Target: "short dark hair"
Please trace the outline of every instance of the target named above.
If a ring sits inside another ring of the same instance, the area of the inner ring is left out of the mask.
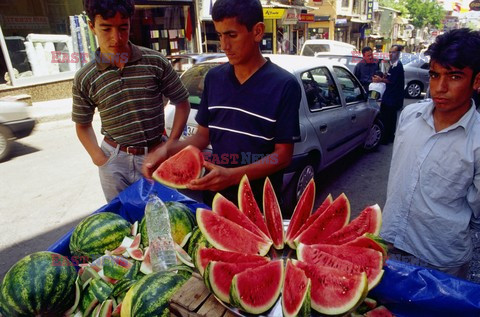
[[[401,52],[403,50],[403,46],[399,44],[394,44],[390,47],[393,48],[395,47],[396,49],[396,51]]]
[[[436,37],[435,42],[430,45],[424,55],[429,55],[432,60],[446,68],[454,67],[460,69],[467,67],[471,68],[473,71],[472,83],[477,74],[480,72],[480,32],[471,30],[466,28],[452,30]]]
[[[362,53],[363,56],[366,52],[373,51],[371,47],[367,46],[363,48],[362,49],[361,51]]]
[[[217,0],[214,5],[212,9],[212,17],[213,21],[218,22],[223,20],[226,18],[236,18],[238,23],[245,25],[248,31],[252,30],[253,26],[259,22],[263,22],[263,9],[261,4],[259,0]]]
[[[122,16],[126,18],[130,18],[134,13],[135,8],[135,4],[134,0],[84,0],[84,8],[90,20],[94,25],[96,15],[101,15],[103,19],[108,19],[113,17],[119,12]]]

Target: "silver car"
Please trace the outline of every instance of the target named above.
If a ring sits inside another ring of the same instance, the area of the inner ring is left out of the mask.
[[[289,217],[299,196],[311,178],[317,173],[358,147],[362,147],[367,150],[373,150],[378,146],[383,132],[383,126],[378,118],[379,107],[376,101],[368,98],[362,86],[353,74],[342,64],[317,58],[292,55],[265,55],[273,62],[292,73],[297,79],[302,88],[302,97],[299,110],[300,118],[301,142],[295,143],[292,163],[286,170],[281,196],[284,200],[284,216]],[[190,93],[190,101],[192,108],[184,132],[185,137],[196,132],[197,126],[195,118],[203,90],[203,81],[208,70],[222,63],[229,62],[225,57],[197,64],[183,73],[181,78]],[[165,111],[167,136],[171,132],[175,108],[172,104],[167,104]]]

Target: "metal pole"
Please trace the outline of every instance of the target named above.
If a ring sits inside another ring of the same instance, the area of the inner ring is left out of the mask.
[[[3,32],[1,26],[0,27],[0,44],[3,54],[6,64],[12,86],[16,86],[16,79],[14,74],[14,70],[12,65],[8,50],[4,37]]]

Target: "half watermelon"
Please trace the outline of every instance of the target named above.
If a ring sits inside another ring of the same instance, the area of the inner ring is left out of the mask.
[[[268,177],[265,180],[263,192],[263,208],[265,216],[265,221],[271,237],[272,239],[274,248],[278,250],[283,249],[284,245],[284,237],[283,220],[282,215],[278,201],[275,192],[271,183]]]
[[[203,174],[203,168],[204,158],[202,152],[196,147],[189,145],[176,154],[161,163],[159,167],[152,174],[153,179],[169,187],[184,189],[189,182],[198,178]]]

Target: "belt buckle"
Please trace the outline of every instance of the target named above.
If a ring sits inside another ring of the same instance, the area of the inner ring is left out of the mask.
[[[130,155],[136,155],[136,148],[132,146],[127,146],[126,149],[126,153]],[[132,152],[129,151],[131,150]]]

